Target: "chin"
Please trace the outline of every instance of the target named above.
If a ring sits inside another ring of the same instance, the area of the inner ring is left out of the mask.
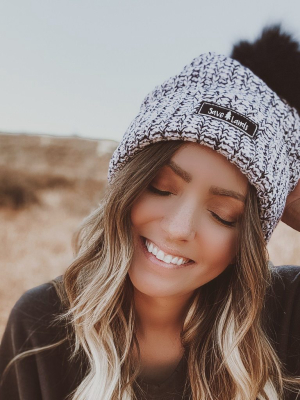
[[[134,267],[130,267],[128,274],[134,288],[134,289],[143,294],[150,297],[166,297],[181,296],[191,294],[200,286],[202,286],[202,283],[197,287],[192,287],[182,286],[182,280],[179,282],[171,282],[166,280],[161,277],[154,274],[150,274],[140,271],[136,271]],[[204,281],[203,284],[207,283],[207,281]]]
[[[135,290],[147,296],[152,297],[167,297],[179,295],[184,294],[183,289],[175,286],[161,279],[161,277],[149,274],[139,272],[134,270],[134,268],[130,268],[128,272],[129,277]]]

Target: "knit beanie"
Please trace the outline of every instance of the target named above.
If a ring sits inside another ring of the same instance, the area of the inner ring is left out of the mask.
[[[300,117],[297,111],[281,98],[262,80],[238,61],[223,55],[210,52],[198,56],[178,74],[156,87],[145,98],[136,117],[132,121],[111,158],[108,171],[108,182],[111,184],[115,175],[136,153],[149,144],[161,141],[178,140],[195,142],[207,146],[226,157],[229,161],[237,166],[255,188],[257,192],[262,230],[267,243],[284,211],[287,196],[295,187],[298,182],[300,173]]]

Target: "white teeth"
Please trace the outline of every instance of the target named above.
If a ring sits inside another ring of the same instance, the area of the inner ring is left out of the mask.
[[[170,255],[166,255],[163,260],[164,262],[169,263],[170,263],[173,257]]]
[[[173,255],[166,254],[161,250],[156,247],[153,243],[146,240],[145,244],[149,252],[156,256],[159,260],[162,260],[167,263],[171,263],[176,265],[180,265],[188,262],[189,260],[182,258],[171,256]]]
[[[159,250],[156,255],[156,259],[157,257],[158,259],[163,260],[163,259],[165,255],[163,251],[161,250]]]

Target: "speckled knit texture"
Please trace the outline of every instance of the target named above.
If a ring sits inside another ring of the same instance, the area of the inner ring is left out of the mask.
[[[142,104],[139,112],[129,126],[109,163],[108,182],[112,183],[114,175],[121,170],[125,163],[140,150],[151,143],[170,140],[179,140],[195,142],[209,147],[221,154],[238,167],[247,177],[250,183],[256,187],[259,201],[261,225],[267,243],[283,213],[287,196],[295,187],[299,179],[300,171],[300,117],[296,110],[291,107],[250,70],[237,61],[223,55],[210,52],[200,55],[184,68],[180,74],[170,78],[147,95]],[[202,103],[207,102],[207,114],[199,113]],[[255,128],[253,134],[248,134],[246,120]]]

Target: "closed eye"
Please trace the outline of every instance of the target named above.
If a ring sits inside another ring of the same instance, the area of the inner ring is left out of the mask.
[[[234,227],[236,223],[234,222],[229,221],[225,220],[220,217],[215,213],[211,211],[210,212],[213,216],[213,217],[219,221],[224,225],[228,226],[229,227]]]
[[[237,224],[234,222],[228,221],[223,219],[217,215],[217,214],[212,211],[209,210],[209,211],[214,218],[218,221],[224,225],[228,227],[233,227]],[[148,188],[148,190],[152,192],[161,196],[169,196],[173,195],[173,193],[166,191],[162,191],[156,188],[151,185],[149,185]]]
[[[172,193],[167,191],[163,191],[159,190],[151,185],[149,185],[148,188],[151,192],[158,194],[162,196],[168,196],[172,195]]]

